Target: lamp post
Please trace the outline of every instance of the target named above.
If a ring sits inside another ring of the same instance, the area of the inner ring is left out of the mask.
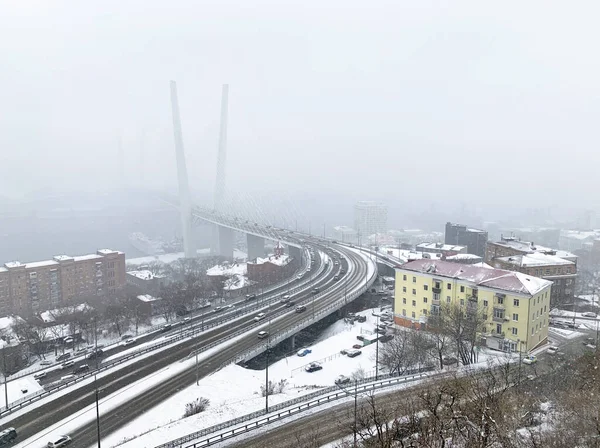
[[[100,424],[99,402],[99,392],[100,392],[97,386],[97,382],[96,374],[94,378],[95,388],[95,395],[96,415],[97,437],[97,444],[98,448],[101,448]]]
[[[5,406],[7,410],[9,405],[8,399],[7,380],[7,371],[8,371],[6,359],[6,346],[9,344],[5,343],[7,344],[3,346],[2,350],[3,362],[3,366],[4,382],[5,402]]]
[[[519,352],[519,360],[518,379],[518,388],[520,388],[521,378],[521,370],[522,360],[521,343],[520,339],[517,339],[517,348]]]
[[[375,375],[377,381],[378,379],[378,362],[379,342],[379,337],[377,337],[376,342],[376,356]],[[379,330],[379,312],[377,315],[377,330]],[[378,333],[376,332],[376,334],[380,334]],[[381,311],[381,306],[380,309]]]
[[[268,337],[267,340],[266,359],[265,364],[266,362],[265,377],[265,413],[267,414],[269,410],[268,402],[269,390],[268,368],[269,366],[270,343],[271,333],[271,323],[270,304],[267,311],[269,314]]]
[[[357,384],[358,380],[356,378],[354,381],[354,393],[349,392],[348,390],[336,383],[334,384],[348,395],[354,396],[354,416],[353,433],[353,437],[354,441],[353,446],[355,448],[357,447],[357,403],[358,397]]]

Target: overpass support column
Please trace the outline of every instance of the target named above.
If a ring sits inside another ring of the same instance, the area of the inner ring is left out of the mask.
[[[298,261],[298,263],[301,263],[302,251],[301,249],[293,246],[288,246],[289,248],[289,256],[294,259]]]
[[[231,259],[233,258],[234,248],[234,231],[231,229],[226,227],[218,227],[218,255]]]
[[[258,257],[264,257],[265,243],[264,238],[256,236],[251,234],[247,234],[248,259],[251,260],[255,259]]]
[[[295,339],[296,335],[294,334],[291,338],[291,351],[295,351],[296,346],[295,343]]]

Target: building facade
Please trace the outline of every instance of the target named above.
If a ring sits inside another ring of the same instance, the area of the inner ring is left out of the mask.
[[[370,235],[381,233],[385,233],[387,229],[387,206],[381,202],[362,201],[355,203],[354,212],[354,227],[361,242],[361,244],[366,244]]]
[[[485,254],[488,237],[488,233],[485,231],[468,227],[465,225],[448,222],[447,221],[445,229],[445,244],[449,244],[465,246],[467,247],[467,252],[473,254],[483,257]]]
[[[468,249],[464,246],[460,246],[449,244],[427,242],[423,242],[416,245],[415,249],[417,252],[438,253],[443,255],[447,257],[459,254],[466,254]]]
[[[167,278],[164,276],[155,274],[148,270],[142,270],[130,271],[126,273],[126,283],[133,286],[145,294],[159,294],[162,288],[166,286],[168,282]]]
[[[343,243],[357,244],[357,232],[353,228],[346,226],[334,226],[333,229],[333,239]]]
[[[537,245],[532,242],[522,241],[512,237],[501,237],[501,241],[493,242],[488,242],[486,252],[486,262],[495,267],[516,271],[553,281],[551,301],[552,306],[573,301],[576,289],[578,263],[578,257],[573,253]]]
[[[73,257],[64,255],[56,256],[51,260],[29,263],[21,263],[17,261],[6,263],[0,270],[0,315],[17,314],[21,316],[29,316],[47,310],[74,304],[82,297],[113,295],[125,285],[125,253],[102,248],[95,254]]]
[[[451,304],[465,308],[465,313],[470,309],[481,310],[485,324],[485,330],[481,336],[482,343],[491,348],[507,351],[517,351],[528,352],[545,341],[548,336],[551,288],[552,282],[511,271],[453,263],[444,261],[418,260],[406,263],[396,271],[395,306],[395,324],[416,328],[426,328],[428,315],[443,312],[443,304]]]

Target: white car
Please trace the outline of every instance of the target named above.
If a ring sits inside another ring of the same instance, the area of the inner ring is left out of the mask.
[[[558,353],[558,347],[554,346],[552,346],[548,348],[547,351],[549,354],[554,354]]]
[[[533,364],[538,361],[537,360],[536,356],[531,355],[522,359],[522,362],[525,364]]]
[[[135,344],[136,340],[135,338],[131,338],[124,341],[123,345],[125,346],[129,346]]]
[[[71,443],[72,439],[67,435],[63,435],[53,441],[49,442],[48,441],[47,447],[50,448],[57,448],[65,446]]]
[[[585,317],[596,318],[597,316],[597,314],[593,312],[586,312],[581,315]]]
[[[254,317],[254,321],[258,322],[259,321],[265,318],[266,314],[264,313],[260,313],[258,314]]]
[[[44,372],[41,372],[34,374],[34,379],[38,380],[43,378],[47,376],[47,372],[46,371],[42,371]]]

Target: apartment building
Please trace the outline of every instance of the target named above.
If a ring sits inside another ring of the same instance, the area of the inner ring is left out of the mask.
[[[514,237],[501,237],[501,241],[493,242],[488,242],[486,250],[486,262],[496,268],[507,269],[546,279],[553,282],[551,301],[552,306],[562,303],[572,302],[574,297],[577,277],[577,265],[578,257],[573,253],[563,250],[554,249],[534,244],[534,242],[522,241]]]
[[[466,225],[447,222],[445,228],[445,244],[449,244],[465,246],[467,247],[467,253],[478,255],[483,257],[485,253],[488,234],[486,231],[468,227]]]
[[[73,257],[65,255],[56,256],[51,260],[28,263],[16,261],[6,263],[0,270],[0,315],[17,314],[23,316],[27,316],[74,303],[80,298],[89,298],[95,296],[113,295],[125,285],[125,253],[107,249],[100,249],[95,254]]]
[[[369,237],[374,234],[385,233],[387,230],[387,206],[381,202],[360,201],[355,204],[354,211],[354,228],[356,231],[361,243],[366,245]]]
[[[423,242],[416,245],[415,250],[418,252],[437,253],[441,254],[445,256],[453,256],[459,254],[467,254],[467,248],[463,246],[454,245],[450,244],[426,242]]]
[[[481,337],[482,342],[488,347],[505,351],[517,351],[528,352],[547,339],[548,333],[551,288],[552,282],[517,272],[455,263],[439,260],[434,261],[422,259],[409,262],[396,269],[395,312],[395,324],[416,328],[426,327],[429,314],[443,312],[444,304],[452,304],[465,307],[465,311],[481,310],[485,320],[485,330]]]

